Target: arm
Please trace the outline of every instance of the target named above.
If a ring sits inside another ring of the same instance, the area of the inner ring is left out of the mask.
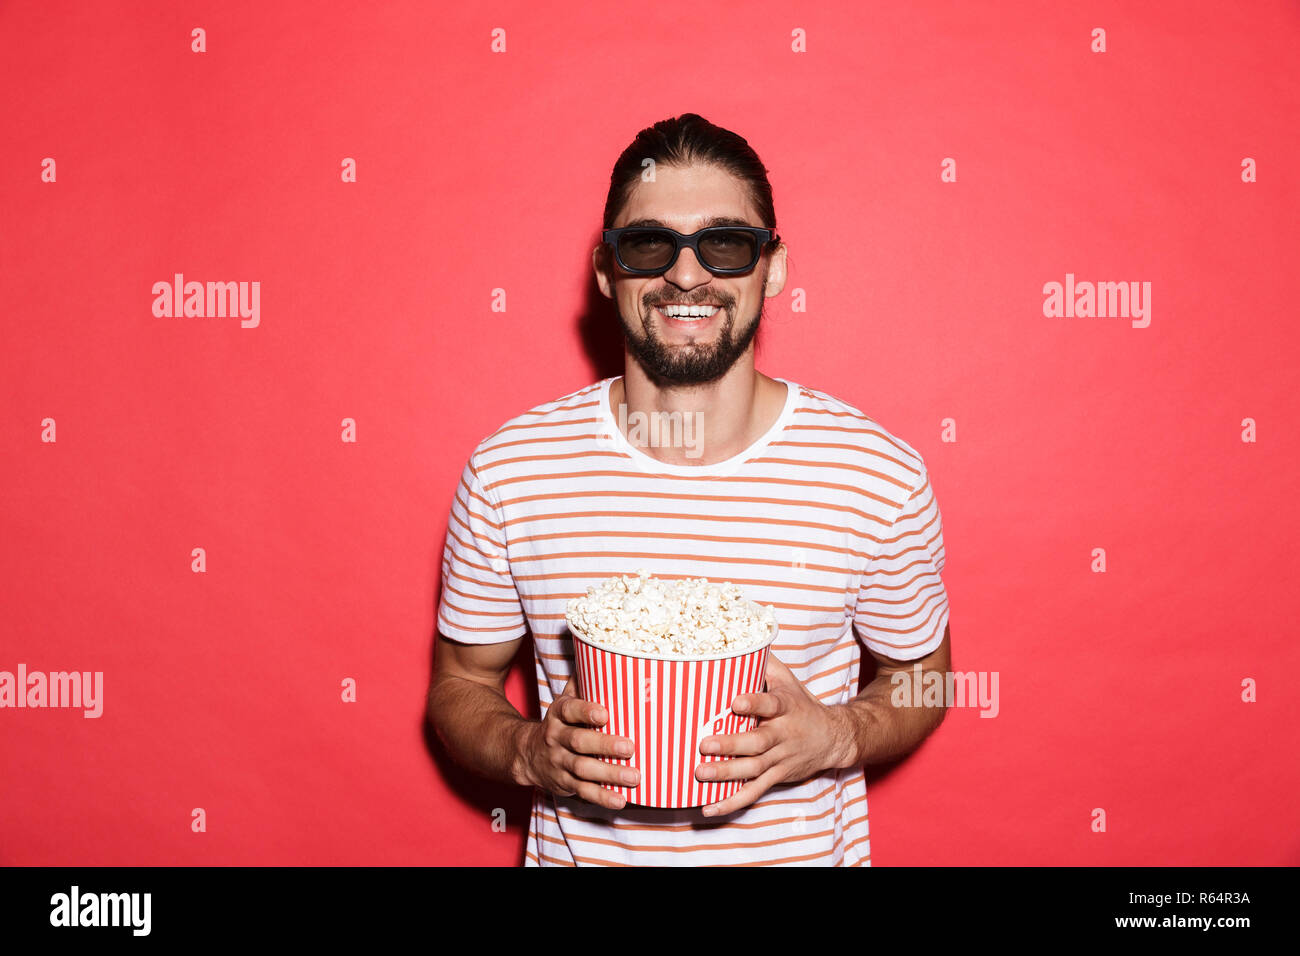
[[[917,486],[881,537],[880,552],[872,559],[860,590],[854,623],[868,651],[878,663],[878,674],[854,699],[831,709],[841,724],[836,767],[845,768],[894,760],[914,750],[944,719],[947,707],[893,706],[894,674],[912,678],[914,665],[921,664],[923,682],[927,674],[938,672],[945,685],[950,666],[950,629],[946,620],[941,642],[929,655],[911,660],[897,660],[886,656],[906,634],[913,639],[928,633],[932,615],[947,615],[947,595],[941,576],[946,557],[941,515],[927,467],[921,465]]]
[[[605,725],[609,716],[601,706],[577,699],[572,678],[541,720],[525,719],[504,695],[504,682],[522,638],[493,644],[458,643],[439,633],[435,662],[435,676],[428,695],[428,717],[455,760],[480,774],[500,781],[536,787],[565,796],[574,796],[611,809],[622,809],[626,801],[622,795],[605,788],[605,784],[638,785],[639,773],[634,769],[599,759],[633,754],[631,739],[591,729]]]
[[[950,627],[946,627],[942,643],[928,655],[911,661],[898,661],[870,652],[879,665],[877,676],[851,701],[830,707],[839,724],[834,753],[838,755],[834,766],[841,769],[894,760],[914,750],[943,721],[947,706],[929,707],[925,706],[897,707],[892,704],[891,695],[895,685],[891,681],[892,675],[902,672],[911,680],[914,666],[921,663],[923,674],[934,671],[945,678],[950,668]]]
[[[843,704],[827,705],[820,702],[779,658],[770,653],[767,660],[767,692],[739,695],[732,704],[733,712],[763,718],[757,729],[739,734],[706,736],[701,742],[702,754],[740,755],[725,763],[701,763],[694,774],[700,780],[748,780],[737,794],[703,809],[703,816],[727,814],[751,804],[776,783],[805,780],[828,769],[848,769],[867,763],[887,762],[911,751],[944,719],[944,707],[893,707],[890,675],[901,671],[911,676],[911,667],[920,662],[924,671],[947,672],[949,665],[949,627],[945,627],[943,641],[930,655],[911,661],[896,661],[871,652],[880,665],[880,673],[857,697]]]
[[[454,641],[438,633],[435,660],[435,674],[428,693],[427,714],[439,737],[457,762],[483,775],[499,781],[527,785],[531,783],[524,774],[521,756],[523,739],[530,726],[540,722],[525,719],[504,695],[504,683],[523,638],[493,644],[467,644]]]

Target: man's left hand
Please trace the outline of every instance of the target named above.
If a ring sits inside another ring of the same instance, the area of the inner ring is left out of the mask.
[[[844,708],[825,705],[810,693],[788,667],[769,651],[765,673],[768,692],[737,695],[732,704],[733,713],[758,717],[760,721],[752,731],[736,734],[714,735],[701,739],[700,752],[732,756],[730,760],[701,763],[695,770],[696,779],[710,781],[741,779],[748,781],[735,795],[704,808],[705,816],[721,816],[750,805],[777,783],[804,781],[846,760],[853,743],[850,716]]]

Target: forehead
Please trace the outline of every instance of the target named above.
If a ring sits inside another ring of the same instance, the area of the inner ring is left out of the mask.
[[[687,233],[709,225],[762,224],[743,181],[726,170],[713,165],[699,164],[683,167],[658,164],[655,169],[655,182],[638,181],[631,191],[628,200],[615,220],[614,226],[659,224]]]

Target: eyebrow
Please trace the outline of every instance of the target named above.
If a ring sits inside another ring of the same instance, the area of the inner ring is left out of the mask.
[[[754,225],[740,218],[727,216],[715,216],[705,220],[698,228],[709,228],[719,226],[752,226]],[[652,227],[671,228],[668,224],[654,218],[641,218],[628,223],[622,228],[637,227]]]

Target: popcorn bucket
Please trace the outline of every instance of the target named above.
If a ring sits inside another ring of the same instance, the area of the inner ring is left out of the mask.
[[[737,695],[764,691],[767,654],[779,628],[773,621],[772,632],[763,645],[737,654],[718,654],[689,659],[659,657],[637,652],[620,652],[590,643],[573,630],[579,697],[602,705],[610,717],[600,732],[632,738],[636,750],[632,758],[599,757],[606,762],[636,768],[640,773],[640,784],[634,787],[607,783],[603,786],[624,796],[628,804],[662,808],[682,808],[702,806],[723,800],[740,790],[745,780],[698,781],[694,774],[699,763],[731,760],[730,756],[699,753],[700,740],[711,735],[743,733],[756,727],[758,718],[733,714],[730,706]]]

